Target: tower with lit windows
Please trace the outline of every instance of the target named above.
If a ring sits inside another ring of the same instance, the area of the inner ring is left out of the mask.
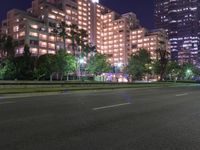
[[[93,3],[99,3],[99,0],[92,0]]]
[[[199,62],[200,46],[200,1],[198,0],[156,0],[154,1],[155,5],[155,24],[156,28],[164,28],[167,32],[170,39],[171,51],[171,56],[172,60],[175,60],[180,62],[183,57],[185,62],[189,62],[194,64],[198,64],[200,61]],[[185,54],[184,56],[181,54]]]
[[[98,0],[32,0],[32,6],[27,11],[23,11],[15,9],[10,10],[7,14],[7,18],[3,21],[0,29],[2,33],[5,33],[13,37],[19,44],[16,50],[16,55],[19,56],[24,53],[24,44],[29,44],[31,55],[38,56],[48,53],[49,54],[55,54],[59,49],[63,49],[65,45],[68,53],[73,53],[72,48],[72,41],[68,37],[64,42],[61,37],[53,32],[56,30],[60,22],[64,22],[69,25],[75,24],[80,29],[86,30],[88,34],[88,38],[84,38],[88,43],[96,46],[96,50],[100,53],[105,54],[108,58],[109,63],[116,67],[125,67],[128,63],[129,56],[143,48],[147,49],[151,53],[152,59],[156,59],[155,54],[156,50],[161,45],[157,44],[161,41],[167,41],[164,43],[168,43],[164,32],[158,30],[150,32],[140,26],[136,14],[131,12],[124,14],[120,14],[100,4]],[[66,31],[70,30],[68,27]]]

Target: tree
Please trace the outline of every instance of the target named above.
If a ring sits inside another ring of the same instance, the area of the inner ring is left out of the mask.
[[[14,62],[9,59],[5,59],[1,62],[0,67],[0,79],[3,80],[12,80],[16,78],[16,68]]]
[[[46,54],[41,56],[40,56],[37,62],[36,70],[35,74],[36,74],[38,80],[42,77],[49,76],[51,82],[53,79],[53,75],[56,73],[57,69],[56,60],[56,55],[50,54]]]
[[[87,37],[88,39],[88,34],[86,30],[82,29],[79,29],[78,32],[77,40],[77,44],[81,47],[80,51],[83,52],[84,52],[85,49],[88,43]]]
[[[83,50],[84,56],[86,56],[87,60],[89,56],[89,54],[93,53],[94,54],[97,52],[96,47],[97,46],[95,46],[90,43],[88,44],[86,44]]]
[[[4,57],[4,51],[5,53],[4,49],[4,45],[6,40],[6,35],[4,34],[0,34],[0,56],[3,57]]]
[[[70,45],[72,48],[72,52],[75,57],[76,53],[78,45],[77,43],[80,43],[80,38],[78,28],[79,27],[75,24],[71,24],[69,27],[70,31],[69,32],[69,39],[71,40],[71,44]]]
[[[171,61],[167,64],[166,71],[166,75],[168,75],[170,80],[176,80],[180,74],[181,70],[181,66],[175,61]]]
[[[196,76],[199,76],[200,73],[198,68],[194,65],[190,63],[186,63],[182,65],[181,68],[180,78],[182,79],[189,80]]]
[[[160,41],[159,44],[160,44],[160,48],[156,50],[157,54],[157,58],[158,62],[156,64],[159,69],[158,68],[160,76],[160,81],[163,81],[164,77],[164,76],[166,72],[167,65],[169,61],[169,52],[168,52],[166,47],[166,43],[162,41]]]
[[[148,51],[144,49],[140,49],[137,53],[131,55],[130,60],[129,58],[128,66],[126,68],[128,74],[131,75],[133,80],[141,80],[144,76],[145,74],[149,73],[149,66],[151,63],[150,55]]]
[[[67,79],[68,81],[68,77],[69,73],[74,72],[76,69],[76,61],[74,56],[70,54],[63,52],[63,50],[59,50],[56,55],[57,73],[58,72],[61,76],[61,80],[63,80],[63,77],[66,73],[67,75]]]
[[[2,47],[3,45],[3,54],[6,54],[7,57],[13,59],[15,57],[15,53],[16,51],[15,50],[18,45],[18,42],[14,40],[11,36],[7,36],[3,37],[5,38]]]
[[[82,29],[79,29],[77,25],[76,24],[73,24],[69,25],[69,34],[68,36],[71,41],[71,45],[70,43],[69,47],[70,45],[74,56],[76,55],[76,51],[78,51],[78,50],[83,52],[88,42],[87,37],[88,39],[88,34],[86,30]]]
[[[60,22],[56,28],[56,29],[53,30],[52,34],[57,35],[62,38],[64,47],[63,46],[65,53],[67,49],[66,46],[66,40],[68,37],[68,32],[70,31],[67,31],[67,28],[69,28],[69,24],[68,26],[65,22]]]
[[[111,71],[111,66],[107,60],[107,59],[106,55],[105,55],[98,53],[93,56],[91,56],[91,57],[86,68],[86,70],[90,73],[95,75],[99,75],[103,73],[105,73]]]
[[[26,80],[32,80],[34,77],[34,57],[31,56],[31,53],[28,45],[26,44],[24,47],[24,51],[23,56],[17,57],[13,60],[15,60],[16,72],[17,79]]]

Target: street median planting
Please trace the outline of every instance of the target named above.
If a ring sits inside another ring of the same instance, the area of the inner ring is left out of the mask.
[[[168,87],[187,86],[192,84],[190,83],[175,83],[165,82],[145,83],[115,83],[87,82],[31,82],[33,81],[22,82],[16,81],[18,82],[0,82],[0,94],[14,94],[33,93],[56,92],[64,93],[72,91],[93,90],[104,90],[113,89],[132,88],[149,88],[164,87]]]

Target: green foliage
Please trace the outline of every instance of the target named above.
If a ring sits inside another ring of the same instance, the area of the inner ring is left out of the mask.
[[[7,57],[12,58],[14,58],[15,54],[15,48],[17,47],[18,43],[18,42],[14,40],[11,36],[5,36],[3,41],[2,42],[3,53],[7,55]]]
[[[131,75],[134,80],[141,80],[144,76],[145,74],[149,73],[149,68],[151,64],[151,62],[150,55],[147,50],[143,49],[142,49],[135,54],[132,54],[129,60],[128,65],[126,69],[128,74]]]
[[[61,81],[63,77],[63,75],[68,75],[70,73],[74,72],[76,69],[76,61],[74,56],[70,54],[65,53],[65,51],[61,50],[59,50],[56,55],[56,59],[57,71],[60,75],[61,73]]]
[[[198,68],[194,65],[190,63],[186,63],[182,65],[181,68],[180,74],[180,78],[184,80],[189,80],[193,78],[195,76],[199,76],[200,74],[200,72]]]
[[[166,43],[162,41],[160,41],[160,48],[156,50],[158,58],[156,63],[155,64],[156,71],[155,72],[160,75],[160,81],[164,81],[163,80],[166,74],[167,65],[169,61],[169,52],[168,52],[166,47]],[[157,72],[158,71],[160,72]]]
[[[22,80],[32,80],[34,77],[34,69],[35,65],[34,67],[35,58],[31,56],[30,49],[29,51],[29,46],[27,45],[25,45],[24,50],[23,56],[17,57],[13,60],[15,60],[16,72],[16,78]]]
[[[35,73],[35,76],[36,74],[38,80],[42,77],[49,76],[49,77],[52,82],[53,74],[56,73],[57,69],[56,59],[56,55],[50,54],[46,54],[41,56],[40,56],[37,62]]]
[[[2,63],[0,65],[0,79],[3,80],[7,80],[7,79],[11,80],[15,79],[16,75],[16,68],[14,62],[10,59],[4,59]]]
[[[106,73],[111,71],[111,66],[107,60],[107,57],[105,55],[98,53],[93,56],[91,56],[91,57],[86,68],[86,70],[90,73],[95,75],[99,75],[103,73]]]
[[[167,65],[166,70],[166,74],[170,80],[176,80],[180,74],[181,70],[181,66],[176,62],[174,61],[170,61]]]

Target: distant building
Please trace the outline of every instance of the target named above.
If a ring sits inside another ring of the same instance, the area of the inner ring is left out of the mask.
[[[190,62],[194,64],[200,65],[200,11],[200,1],[198,0],[155,0],[155,22],[156,28],[164,28],[167,32],[170,42],[171,48],[171,54],[172,60],[175,60],[181,62],[185,61]],[[184,52],[184,58],[183,55],[183,50]],[[188,56],[185,55],[187,54]]]
[[[125,66],[128,62],[129,55],[143,48],[147,49],[151,54],[152,58],[156,58],[155,50],[160,48],[159,42],[163,40],[168,48],[168,42],[166,34],[164,30],[160,30],[150,31],[140,26],[137,16],[132,12],[121,15],[97,2],[99,0],[33,0],[32,7],[25,11],[14,9],[7,13],[7,18],[2,23],[1,31],[11,36],[15,39],[19,41],[19,46],[16,51],[17,56],[23,54],[23,48],[25,44],[29,44],[31,52],[34,56],[39,56],[47,53],[54,54],[64,45],[62,40],[63,39],[52,33],[59,23],[63,21],[70,25],[71,24],[76,24],[79,28],[87,31],[89,35],[87,41],[97,46],[97,51],[107,55],[110,63],[114,66],[121,64]],[[66,45],[70,45],[71,41],[67,38]],[[70,47],[68,47],[68,53],[72,52],[70,51]]]
[[[131,43],[132,41],[131,48],[131,52],[133,52],[134,53],[143,48],[148,50],[149,51],[151,55],[151,59],[155,59],[154,60],[158,58],[158,56],[155,50],[162,49],[162,44],[160,43],[164,43],[165,49],[169,52],[170,49],[169,48],[168,38],[165,31],[162,29],[160,29],[149,31],[147,29],[143,28],[138,28],[140,29],[134,30],[131,33]]]

